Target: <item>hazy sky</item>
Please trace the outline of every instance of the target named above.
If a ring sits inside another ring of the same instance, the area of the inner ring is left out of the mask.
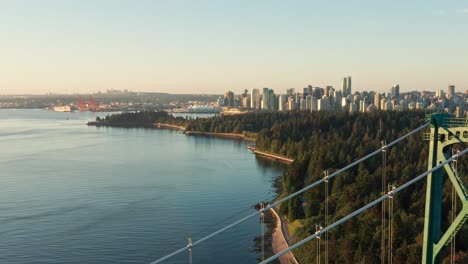
[[[281,92],[290,87],[301,88],[309,84],[316,86],[332,85],[339,89],[342,76],[353,76],[353,90],[370,90],[387,91],[394,83],[399,83],[402,92],[414,89],[446,89],[448,84],[455,84],[457,91],[468,90],[468,0],[395,0],[391,1],[371,0],[316,1],[254,0],[74,0],[0,0],[0,93],[92,92],[111,88],[138,91],[156,91],[174,93],[222,93],[229,89],[237,93],[245,89],[269,87]]]

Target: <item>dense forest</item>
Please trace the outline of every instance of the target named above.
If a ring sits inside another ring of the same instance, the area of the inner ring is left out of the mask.
[[[153,123],[167,123],[182,126],[186,126],[190,120],[182,117],[174,117],[166,112],[164,111],[140,111],[136,112],[126,112],[115,114],[108,115],[102,118],[98,116],[96,119],[97,124],[112,126],[125,127],[153,127]]]
[[[175,124],[184,124],[187,130],[196,131],[226,133],[250,133],[256,135],[256,145],[259,149],[294,158],[295,162],[283,174],[284,196],[294,192],[313,182],[323,178],[323,171],[327,170],[331,173],[381,147],[381,141],[391,142],[426,122],[424,112],[406,112],[378,111],[373,113],[359,114],[316,112],[256,112],[234,116],[223,116],[206,119],[177,119],[160,114],[157,118]],[[376,206],[329,232],[330,263],[380,263],[381,225],[381,206]],[[382,195],[381,181],[382,175],[382,155],[377,155],[341,174],[329,182],[329,218],[331,224]],[[393,259],[395,263],[421,263],[422,239],[424,220],[426,181],[422,180],[399,193],[394,197],[393,230]],[[423,141],[422,132],[412,136],[387,150],[386,175],[389,184],[399,186],[427,170],[428,141]],[[298,241],[314,233],[316,224],[324,225],[324,210],[325,186],[321,185],[281,205],[280,212],[291,222],[300,218],[302,225],[296,233],[294,240]],[[468,229],[466,223],[457,236],[457,263],[468,263]],[[293,251],[300,263],[316,263],[317,242],[311,242]],[[448,180],[444,187],[443,214],[443,229],[448,228],[451,209],[451,186]],[[461,158],[459,171],[467,182],[468,158]],[[441,257],[442,263],[448,263],[449,249],[443,249]],[[140,118],[154,119],[146,114]],[[460,150],[466,146],[457,146]]]

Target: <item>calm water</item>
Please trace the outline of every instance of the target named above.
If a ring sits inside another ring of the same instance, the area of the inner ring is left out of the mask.
[[[167,130],[99,128],[85,126],[86,120],[94,120],[96,113],[59,113],[42,110],[0,110],[0,263],[148,263],[186,245],[187,237],[191,236],[195,240],[254,211],[252,207],[255,203],[274,197],[272,180],[280,174],[282,169],[269,161],[257,159],[245,149],[248,143],[228,140],[198,137],[188,137],[178,132]],[[255,218],[194,248],[193,263],[256,263],[259,253],[254,252],[255,244],[253,239],[260,234],[259,218]],[[165,263],[188,263],[188,252],[171,259]]]

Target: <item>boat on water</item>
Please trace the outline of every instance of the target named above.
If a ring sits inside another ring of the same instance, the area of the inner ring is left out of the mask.
[[[72,112],[73,110],[73,108],[72,107],[68,105],[69,106],[56,106],[51,109],[55,111],[58,112]]]

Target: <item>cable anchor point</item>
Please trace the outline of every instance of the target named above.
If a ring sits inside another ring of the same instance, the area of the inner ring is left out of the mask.
[[[328,182],[329,180],[329,174],[328,170],[326,170],[324,171],[324,175],[325,175],[323,179],[324,179],[324,182]]]
[[[261,216],[264,216],[265,209],[265,205],[262,201],[260,204],[260,208],[259,213],[260,211]]]
[[[321,236],[323,227],[319,225],[316,225],[316,230],[315,234],[317,235],[317,239],[321,239]]]
[[[395,186],[392,185],[388,186],[389,190],[387,194],[390,196],[387,198],[393,199],[393,198],[395,194],[395,188],[396,190]]]
[[[189,237],[188,240],[188,250],[191,251],[192,251],[193,246],[191,237]]]
[[[382,140],[381,143],[382,147],[381,148],[382,152],[386,152],[387,148],[386,140]]]

